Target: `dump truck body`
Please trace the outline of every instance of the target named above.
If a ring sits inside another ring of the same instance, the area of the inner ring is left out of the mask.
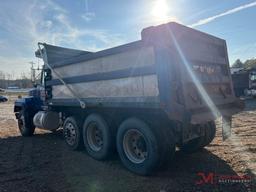
[[[226,45],[225,41],[207,34],[173,23],[172,24],[148,28],[142,31],[142,40],[128,44],[94,53],[84,52],[80,52],[75,56],[65,57],[68,51],[62,53],[64,57],[57,59],[52,59],[58,51],[58,47],[44,44],[48,61],[48,65],[56,72],[52,72],[50,80],[46,80],[46,86],[50,88],[50,97],[46,100],[51,106],[60,105],[80,105],[76,97],[84,101],[87,106],[95,107],[98,106],[102,107],[159,108],[167,112],[170,119],[181,121],[186,118],[191,120],[191,123],[196,124],[215,119],[215,113],[220,113],[229,116],[240,110],[235,97],[233,90],[229,67]],[[217,112],[210,107],[212,104],[216,105]],[[62,83],[59,77],[67,84],[66,86]],[[71,89],[66,89],[68,85]]]
[[[43,104],[34,111],[31,117],[22,107],[27,105],[21,101],[17,101],[15,111],[21,133],[25,136],[32,135],[36,127],[55,131],[56,127],[63,126],[64,140],[71,149],[78,149],[82,142],[89,155],[98,160],[102,160],[110,156],[116,147],[124,166],[133,172],[144,175],[150,174],[157,166],[174,154],[176,145],[182,150],[192,152],[208,145],[214,138],[216,131],[214,120],[220,116],[224,117],[223,131],[224,139],[230,136],[231,120],[232,115],[242,110],[243,104],[235,97],[232,84],[225,41],[221,39],[175,23],[170,23],[144,29],[141,34],[141,40],[116,47],[97,52],[92,52],[70,49],[39,43],[39,48],[36,52],[36,56],[44,60],[44,66],[42,74],[42,81],[44,89],[36,89],[41,93],[40,100]],[[29,105],[29,109],[33,108],[33,105]]]

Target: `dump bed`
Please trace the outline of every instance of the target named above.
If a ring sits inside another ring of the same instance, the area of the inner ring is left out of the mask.
[[[229,116],[242,109],[234,95],[230,73],[226,45],[225,41],[215,37],[175,23],[169,23],[159,26],[146,28],[142,32],[142,36],[141,40],[128,44],[94,53],[72,50],[72,53],[67,49],[45,44],[40,56],[43,57],[46,64],[45,68],[51,71],[46,79],[47,101],[51,106],[80,106],[82,100],[89,107],[119,107],[160,109],[166,112],[170,119],[179,120],[189,119],[193,123],[199,123],[214,119],[217,115],[221,114]]]

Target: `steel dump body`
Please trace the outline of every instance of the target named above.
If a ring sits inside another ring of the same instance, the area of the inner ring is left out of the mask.
[[[45,78],[45,86],[47,94],[46,102],[52,107],[69,106],[75,106],[80,107],[79,100],[83,101],[88,108],[106,108],[155,109],[163,111],[167,114],[170,120],[185,121],[194,124],[199,124],[215,119],[218,113],[228,117],[242,109],[234,95],[230,73],[226,45],[225,41],[221,39],[175,23],[171,23],[154,27],[150,27],[143,30],[141,40],[113,48],[93,53],[84,51],[66,49],[45,44],[44,43],[43,56],[46,63],[45,68],[50,70],[50,78]]]

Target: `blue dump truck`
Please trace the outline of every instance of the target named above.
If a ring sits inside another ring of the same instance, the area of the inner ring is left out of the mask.
[[[36,127],[52,131],[62,128],[65,142],[70,149],[75,150],[82,149],[87,151],[88,155],[97,160],[104,160],[111,157],[117,151],[124,167],[133,172],[142,175],[151,174],[174,156],[176,147],[185,152],[195,152],[208,145],[214,139],[216,130],[215,119],[221,116],[223,121],[222,131],[224,140],[231,135],[231,123],[232,115],[243,109],[243,103],[235,97],[230,72],[226,44],[224,40],[173,22],[161,25],[149,27],[142,30],[140,40],[116,47],[96,52],[91,52],[60,47],[38,42],[38,49],[35,53],[36,57],[43,59],[44,63],[41,75],[41,84],[30,92],[30,96],[17,100],[14,108],[20,132],[23,136],[32,136]]]

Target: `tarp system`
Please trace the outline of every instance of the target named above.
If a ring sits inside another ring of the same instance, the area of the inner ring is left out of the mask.
[[[80,50],[73,49],[56,46],[44,43],[43,42],[44,48],[43,47],[42,52],[46,57],[47,55],[47,62],[50,64],[54,63],[58,63],[67,59],[75,58],[76,57],[90,53],[92,53],[92,52]],[[43,58],[42,57],[39,50],[38,49],[35,53],[35,56],[39,58]]]

